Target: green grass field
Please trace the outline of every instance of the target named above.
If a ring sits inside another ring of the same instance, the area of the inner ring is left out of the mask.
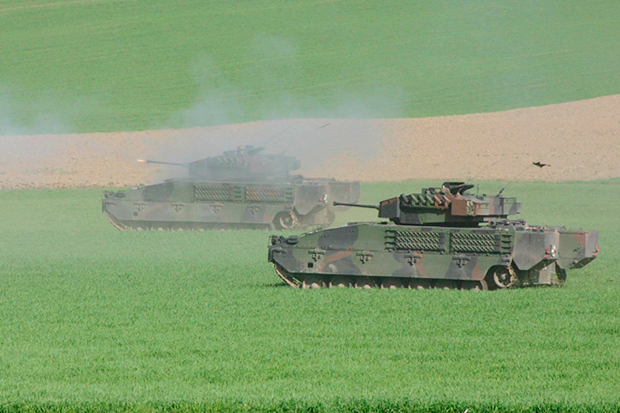
[[[584,269],[571,271],[565,287],[488,292],[428,290],[296,290],[284,286],[265,259],[268,233],[259,231],[169,232],[119,232],[110,225],[100,211],[100,190],[58,190],[0,191],[0,408],[1,412],[86,411],[256,411],[317,412],[333,410],[363,412],[380,411],[523,412],[620,412],[620,219],[620,180],[590,183],[513,183],[505,192],[524,201],[524,217],[531,223],[562,224],[600,230],[601,257]],[[362,202],[371,202],[403,192],[411,192],[428,183],[364,184]],[[373,210],[354,210],[338,220],[373,220]],[[501,188],[499,183],[484,183],[481,187],[491,193]]]
[[[100,211],[100,190],[0,190],[0,412],[154,411],[311,412],[430,412],[620,412],[620,179],[599,182],[513,183],[506,192],[522,199],[527,221],[600,230],[601,257],[585,268],[570,272],[565,287],[492,292],[381,290],[295,290],[284,286],[266,260],[268,233],[256,231],[173,232],[116,232]],[[484,112],[556,103],[620,93],[619,1],[460,1],[408,2],[253,0],[221,2],[189,0],[0,0],[0,134],[113,131],[220,124],[270,118],[311,117],[415,117]],[[362,202],[374,202],[430,183],[364,184]],[[355,210],[338,221],[374,220],[373,211]],[[491,193],[502,185],[493,182],[482,185]]]
[[[267,118],[314,117],[414,117],[484,112],[564,102],[620,93],[619,2],[615,0],[517,1],[425,1],[419,2],[342,0],[338,1],[271,0],[215,1],[181,0],[101,0],[5,0],[0,3],[0,133],[73,131],[80,132],[130,130],[229,123]]]

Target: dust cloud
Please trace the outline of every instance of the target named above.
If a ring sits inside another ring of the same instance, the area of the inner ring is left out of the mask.
[[[51,110],[51,102],[42,101],[35,119],[31,119],[28,127],[17,127],[16,116],[10,112],[11,104],[9,93],[0,94],[0,188],[79,187],[106,187],[131,186],[181,176],[186,172],[180,167],[136,163],[138,157],[180,163],[186,163],[234,149],[239,145],[266,146],[266,152],[291,155],[299,158],[306,171],[320,175],[326,165],[326,158],[331,163],[334,154],[342,154],[362,160],[369,165],[372,158],[381,149],[383,132],[383,124],[366,119],[379,108],[388,107],[392,113],[398,113],[405,100],[404,93],[394,88],[376,88],[363,93],[341,90],[334,86],[331,96],[319,101],[308,97],[308,93],[298,87],[304,84],[304,66],[300,61],[297,45],[287,39],[265,34],[253,36],[247,45],[246,58],[239,62],[218,61],[206,53],[199,54],[191,61],[188,71],[196,86],[196,96],[192,103],[165,121],[162,129],[137,132],[71,134],[70,117],[62,118]],[[240,74],[231,79],[231,68],[225,65],[234,65]],[[238,124],[237,119],[256,119],[258,121]]]
[[[326,118],[261,121],[208,127],[169,129],[135,132],[6,136],[0,138],[2,149],[10,148],[12,156],[0,156],[0,188],[101,187],[125,187],[151,183],[169,177],[182,177],[186,172],[181,168],[135,162],[139,158],[185,162],[219,154],[224,150],[232,150],[238,145],[267,143],[266,153],[284,153],[302,158],[302,168],[298,172],[305,175],[367,181],[436,180],[512,180],[517,174],[519,180],[532,181],[594,180],[620,177],[620,94],[588,100],[492,113],[427,118],[383,119],[348,119]],[[26,156],[32,148],[40,154],[36,168],[31,164]],[[545,168],[530,166],[535,160],[552,165]]]
[[[189,72],[197,88],[196,98],[190,106],[181,110],[166,122],[166,129],[187,129],[183,142],[173,147],[154,151],[149,155],[161,160],[185,163],[233,149],[239,145],[266,146],[269,153],[283,153],[298,157],[303,165],[323,168],[322,160],[334,153],[347,153],[363,159],[370,159],[381,147],[382,126],[373,121],[365,121],[381,107],[389,107],[392,113],[400,113],[405,103],[405,93],[397,88],[373,88],[362,93],[340,90],[335,86],[329,97],[320,101],[311,99],[312,94],[299,88],[304,84],[304,66],[300,60],[297,45],[285,38],[260,33],[249,42],[245,60],[234,62],[217,61],[206,53],[196,56],[190,64]],[[181,172],[170,168],[159,169],[158,178],[170,178]],[[235,125],[235,119],[255,119],[258,121]],[[233,65],[240,74],[230,79],[231,68],[226,64]],[[244,95],[252,95],[252,99],[244,99]],[[204,128],[194,128],[202,124]]]

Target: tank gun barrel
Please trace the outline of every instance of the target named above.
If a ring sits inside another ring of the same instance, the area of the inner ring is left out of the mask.
[[[346,203],[334,201],[333,204],[335,206],[345,206],[356,207],[374,209],[379,210],[380,207],[377,205],[360,204],[352,203]]]
[[[179,166],[187,168],[189,168],[189,165],[187,164],[171,162],[158,161],[152,160],[148,160],[138,159],[138,162],[146,163],[159,164],[168,165]]]

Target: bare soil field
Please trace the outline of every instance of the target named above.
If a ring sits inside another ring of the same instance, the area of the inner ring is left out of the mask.
[[[557,181],[578,180],[594,180],[620,177],[620,94],[588,100],[501,112],[442,117],[403,119],[292,119],[186,129],[83,134],[8,136],[0,137],[0,189],[38,188],[124,187],[152,183],[162,179],[185,176],[182,168],[136,162],[138,158],[186,162],[218,154],[242,144],[266,145],[268,153],[285,153],[302,159],[302,167],[298,172],[306,175],[370,181],[394,181],[418,179]],[[552,165],[542,169],[531,164],[537,161]]]

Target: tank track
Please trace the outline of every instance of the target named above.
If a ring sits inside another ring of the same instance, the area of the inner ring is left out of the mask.
[[[485,280],[478,281],[437,279],[403,278],[393,277],[353,277],[337,275],[332,276],[328,275],[304,274],[292,274],[286,271],[282,266],[275,264],[275,271],[278,276],[291,287],[305,289],[312,289],[341,287],[365,289],[375,288],[388,289],[443,289],[448,290],[452,289],[463,290],[489,290],[490,288]]]

